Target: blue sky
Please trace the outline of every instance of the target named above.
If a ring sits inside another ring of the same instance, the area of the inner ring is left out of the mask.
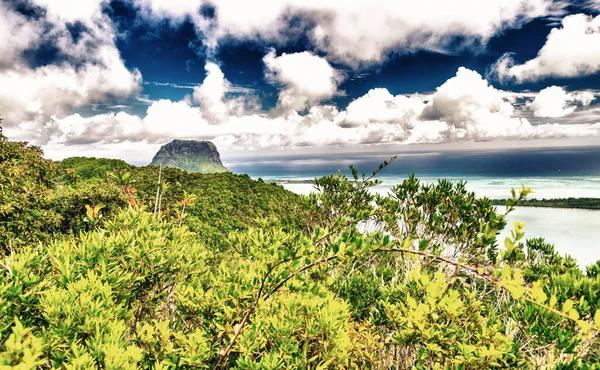
[[[41,145],[52,159],[76,155],[119,157],[137,163],[148,162],[159,146],[175,138],[213,140],[221,151],[238,155],[282,155],[288,152],[321,153],[340,151],[417,150],[434,147],[463,149],[585,145],[600,145],[600,0],[570,1],[531,0],[379,1],[287,0],[239,1],[229,0],[1,0],[0,9],[0,109],[6,136]]]

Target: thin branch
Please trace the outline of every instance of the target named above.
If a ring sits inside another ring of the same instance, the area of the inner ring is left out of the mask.
[[[252,304],[246,311],[242,320],[236,327],[235,331],[234,336],[229,344],[221,356],[215,367],[219,367],[228,355],[232,348],[235,342],[241,333],[244,326],[252,313],[255,309],[262,296],[263,290],[267,279],[274,269],[285,263],[294,260],[291,258],[282,260],[270,267],[262,280],[256,297]]]
[[[223,362],[230,352],[248,320],[250,316],[254,311],[261,298],[266,301],[268,299],[280,288],[287,282],[299,274],[321,263],[327,262],[336,258],[337,258],[337,255],[317,260],[310,264],[306,265],[277,284],[274,289],[263,297],[262,294],[267,278],[274,269],[284,263],[292,260],[282,261],[272,266],[268,271],[262,281],[256,298],[250,307],[245,312],[244,316],[241,321],[236,327],[234,335],[228,346],[223,352],[219,360],[215,366],[217,368],[224,365]]]
[[[376,251],[389,252],[397,252],[418,255],[445,262],[456,267],[458,269],[462,269],[470,271],[485,280],[491,283],[495,286],[505,290],[512,294],[509,289],[501,285],[501,281],[490,276],[488,271],[484,271],[484,273],[479,273],[478,268],[460,263],[461,262],[454,261],[450,259],[434,255],[426,252],[413,250],[402,248],[380,248]],[[529,297],[525,293],[520,298],[539,307],[545,308],[549,311],[569,320],[576,321],[561,311],[547,305],[537,302]]]
[[[160,165],[159,170],[159,175],[158,179],[156,196],[155,203],[154,211],[154,215],[157,215],[158,204],[159,200],[159,196],[161,179],[162,165]]]

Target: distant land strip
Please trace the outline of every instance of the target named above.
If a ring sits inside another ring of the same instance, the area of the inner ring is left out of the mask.
[[[516,206],[531,207],[557,208],[576,209],[600,210],[600,198],[572,198],[530,199],[520,201]],[[280,185],[291,184],[314,184],[314,180],[310,179],[271,179],[263,181]],[[491,199],[493,205],[506,205],[506,199]]]
[[[269,183],[274,183],[282,185],[283,184],[314,184],[315,180],[313,179],[271,179],[267,180],[262,180]]]
[[[589,209],[596,210],[600,209],[600,198],[558,198],[554,199],[530,199],[524,200],[518,203],[517,206],[534,207],[563,208],[580,209]],[[492,199],[492,203],[495,205],[505,205],[506,200],[500,199]]]

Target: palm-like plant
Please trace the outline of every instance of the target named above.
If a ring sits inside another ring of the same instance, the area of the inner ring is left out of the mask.
[[[121,189],[123,193],[126,197],[130,207],[134,208],[136,207],[136,203],[134,195],[135,188],[132,184],[136,181],[132,179],[132,174],[129,172],[118,172],[116,174],[111,172],[110,176],[114,179],[116,183]]]
[[[179,224],[180,228],[181,227],[183,220],[185,216],[185,211],[186,207],[192,204],[197,198],[196,194],[191,194],[184,190],[184,194],[183,198],[180,202],[181,208],[182,206],[181,212],[178,218]]]
[[[169,188],[171,186],[169,182],[163,182],[161,185],[160,189],[160,193],[158,201],[158,216],[162,215],[161,214],[162,199],[164,195]]]

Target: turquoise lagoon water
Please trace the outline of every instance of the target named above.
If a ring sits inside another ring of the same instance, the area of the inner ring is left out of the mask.
[[[508,227],[500,234],[500,241],[510,234],[509,228],[513,226],[513,221],[526,222],[525,232],[527,238],[542,237],[554,245],[560,253],[570,255],[576,259],[582,268],[600,259],[600,210],[562,209],[554,208],[519,207],[508,216]],[[572,197],[600,197],[600,178],[539,178],[517,179],[512,178],[500,179],[487,179],[483,178],[467,179],[467,187],[480,196],[486,196],[496,198],[505,198],[510,196],[510,187],[519,187],[521,181],[536,190],[535,196],[541,198]],[[315,190],[311,184],[282,184],[286,189],[301,194],[307,194]],[[377,192],[385,193],[389,191],[391,184],[385,183],[375,188]],[[499,205],[499,211],[504,213],[504,207]],[[437,181],[434,179],[424,179],[424,181]]]
[[[520,189],[522,183],[534,191],[528,198],[564,198],[573,197],[600,198],[600,176],[543,177],[477,177],[425,176],[417,178],[424,183],[436,183],[440,177],[455,182],[465,181],[467,189],[474,192],[479,196],[486,196],[493,199],[505,199],[511,196],[511,188]],[[394,184],[400,183],[407,177],[399,177],[379,176],[383,183],[373,189],[378,192],[387,193]],[[289,190],[299,193],[306,194],[315,189],[311,184],[293,184],[283,184]],[[283,180],[310,181],[315,177],[288,177]],[[275,176],[262,178],[266,180],[282,179]]]
[[[522,183],[536,191],[529,197],[540,198],[556,198],[583,197],[600,198],[600,147],[562,147],[558,148],[547,148],[492,150],[449,150],[445,151],[425,150],[399,154],[398,159],[383,170],[377,177],[384,182],[373,190],[386,194],[392,186],[399,183],[411,173],[415,173],[420,180],[427,183],[436,182],[439,177],[455,181],[467,181],[467,188],[478,195],[498,199],[509,198],[511,188],[520,188]],[[576,258],[582,267],[600,259],[600,210],[586,210],[520,207],[510,215],[509,221],[516,220],[527,222],[526,237],[542,237],[554,244],[561,253],[567,253]],[[348,175],[348,164],[354,164],[359,172],[370,173],[394,153],[367,153],[317,154],[290,155],[275,157],[252,157],[224,158],[225,165],[234,172],[248,174],[252,177],[267,180],[312,180],[316,177],[334,173],[339,170]],[[282,186],[296,193],[307,194],[315,190],[311,183],[289,183]]]

